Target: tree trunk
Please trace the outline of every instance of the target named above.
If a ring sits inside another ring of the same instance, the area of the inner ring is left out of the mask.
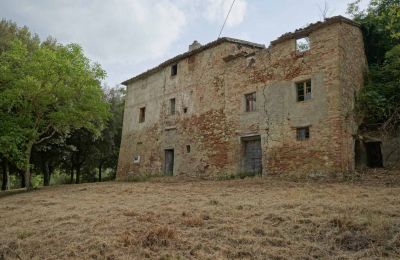
[[[25,176],[23,170],[18,170],[18,175],[19,173],[21,180],[20,178],[21,182],[21,188],[25,188],[26,187]]]
[[[5,159],[4,159],[2,164],[3,174],[3,179],[2,188],[0,189],[4,190],[8,190],[9,188],[9,174],[8,161]]]
[[[73,184],[74,182],[74,170],[73,166],[71,166],[70,175],[70,184]]]
[[[103,181],[102,180],[102,165],[100,162],[99,166],[98,171],[99,169],[99,182]]]
[[[79,184],[80,182],[80,173],[81,167],[79,164],[76,168],[76,182],[74,183]]]
[[[47,160],[43,162],[43,166],[42,168],[44,177],[43,182],[44,186],[49,186],[50,182],[50,176],[49,163]]]
[[[25,152],[25,175],[24,173],[25,181],[25,185],[27,190],[31,190],[32,189],[31,180],[30,162],[32,148],[33,146],[33,142],[30,142],[27,144],[27,148]]]
[[[52,164],[49,164],[48,168],[49,170],[49,174],[48,179],[49,177],[48,181],[49,179],[49,186],[51,182],[51,178],[54,171],[54,166],[53,168]]]

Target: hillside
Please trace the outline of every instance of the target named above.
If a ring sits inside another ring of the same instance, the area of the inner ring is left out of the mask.
[[[0,259],[55,259],[78,258],[113,259],[152,258],[173,259],[180,258],[232,258],[285,259],[317,257],[326,258],[400,257],[400,185],[396,176],[386,174],[373,177],[365,181],[334,183],[324,181],[300,182],[281,180],[273,177],[225,181],[179,181],[173,178],[141,183],[113,183],[87,184],[51,187],[28,193],[18,194],[0,198]]]

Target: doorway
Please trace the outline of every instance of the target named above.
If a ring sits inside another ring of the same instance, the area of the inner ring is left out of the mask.
[[[174,167],[174,150],[172,149],[166,149],[165,152],[165,166],[164,164],[165,171],[165,175],[171,176],[173,175]]]
[[[365,145],[367,156],[367,163],[368,167],[374,168],[378,168],[383,167],[383,162],[381,148],[381,142],[366,142]]]
[[[262,156],[261,141],[261,137],[259,136],[254,136],[250,137],[244,137],[242,138],[243,150],[243,164],[242,171],[244,171],[244,173],[254,174],[254,175],[263,173],[262,172]]]

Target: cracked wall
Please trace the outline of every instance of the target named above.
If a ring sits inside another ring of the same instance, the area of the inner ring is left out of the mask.
[[[362,86],[365,63],[364,51],[361,32],[358,27],[344,23],[334,23],[310,32],[311,49],[303,54],[295,51],[295,39],[288,39],[273,45],[266,49],[261,49],[229,42],[225,42],[179,61],[177,76],[171,76],[169,66],[142,79],[137,80],[129,85],[125,107],[123,134],[118,167],[118,180],[137,174],[159,174],[164,172],[164,149],[174,149],[175,155],[174,174],[200,178],[214,178],[219,176],[240,173],[242,169],[243,146],[241,138],[251,136],[261,136],[263,174],[275,174],[296,173],[301,174],[349,171],[354,169],[354,143],[353,136],[356,130],[355,120],[352,113],[354,96]],[[312,99],[297,103],[295,82],[312,79]],[[256,91],[256,112],[246,112],[244,95]],[[296,127],[310,126],[310,140],[298,141],[296,137]],[[138,124],[139,108],[146,106],[146,121]],[[176,114],[169,115],[169,101],[172,97],[176,99]],[[140,163],[133,163],[134,156],[140,156]],[[191,146],[190,153],[186,148],[187,144]]]

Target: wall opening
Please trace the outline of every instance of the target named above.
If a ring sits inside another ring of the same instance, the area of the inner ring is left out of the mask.
[[[145,122],[145,115],[146,109],[147,108],[144,107],[140,108],[139,117],[139,123]]]
[[[191,152],[191,146],[190,145],[186,145],[186,152],[189,153]]]
[[[175,114],[176,110],[176,100],[175,98],[171,98],[170,101],[170,114],[173,115]]]
[[[366,152],[367,158],[367,166],[373,168],[378,168],[383,167],[383,162],[381,148],[381,142],[366,142],[365,145]]]
[[[298,102],[309,100],[312,98],[312,83],[311,79],[305,81],[296,83],[297,99]]]
[[[243,153],[242,164],[242,172],[248,174],[256,175],[257,174],[261,174],[262,172],[262,156],[261,141],[261,137],[259,136],[252,136],[250,137],[242,137],[241,142],[242,140],[242,149]]]
[[[165,162],[164,169],[165,167],[164,174],[169,176],[173,176],[174,168],[174,149],[166,149],[165,152]]]
[[[245,111],[247,112],[251,112],[256,111],[256,92],[254,92],[245,95]]]
[[[173,64],[171,67],[171,76],[173,76],[177,75],[178,71],[178,64]]]
[[[365,148],[364,143],[359,140],[355,140],[354,148],[354,152],[355,158],[354,157],[355,163],[355,167],[358,168],[363,168],[367,166],[367,161],[366,152]]]
[[[310,41],[309,37],[304,37],[302,38],[296,39],[296,51],[302,53],[300,52],[304,52],[310,50]]]

